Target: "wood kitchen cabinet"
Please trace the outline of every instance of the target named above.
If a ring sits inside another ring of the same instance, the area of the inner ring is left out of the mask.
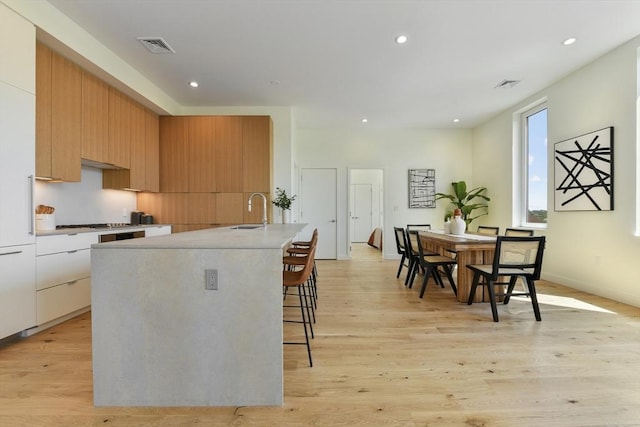
[[[153,192],[159,192],[159,116],[151,110],[145,109],[145,151],[144,155],[146,160],[145,167],[145,186],[142,190]]]
[[[160,146],[160,155],[159,159],[160,169],[160,192],[188,192],[188,178],[187,135],[188,123],[183,117],[161,116],[159,122],[160,136],[159,134]]]
[[[269,198],[271,171],[272,131],[271,118],[267,116],[161,116],[160,121],[160,194],[138,194],[138,209],[152,213],[157,222],[173,224],[173,233],[243,223],[260,223],[262,219],[262,200],[255,199],[253,212],[248,212],[248,196],[254,192],[262,192]],[[271,217],[272,204],[267,202],[267,218]]]
[[[109,97],[109,87],[106,83],[94,76],[84,71],[82,74],[82,159],[88,160],[100,163],[107,164],[111,163],[108,150],[108,119]]]
[[[109,163],[122,168],[130,168],[131,129],[131,115],[133,101],[125,95],[114,88],[110,86],[108,97],[108,149]]]
[[[82,129],[82,70],[70,61],[38,42],[36,49],[36,175],[41,178],[46,178],[64,181],[80,181],[81,175]]]
[[[215,165],[216,181],[217,185],[216,190],[222,193],[243,192],[243,136],[243,118],[232,116],[219,116],[215,118],[217,123],[216,130],[216,138]]]
[[[270,177],[272,126],[270,117],[264,116],[251,116],[242,118],[242,147],[243,151],[242,160],[242,180],[244,192],[270,192]]]
[[[186,135],[187,139],[188,189],[189,192],[216,192],[216,180],[215,149],[216,145],[215,132],[217,125],[217,121],[215,117],[209,116],[193,116],[185,118],[187,125],[187,130]]]

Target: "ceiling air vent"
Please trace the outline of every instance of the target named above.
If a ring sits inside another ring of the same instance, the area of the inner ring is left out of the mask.
[[[505,79],[496,85],[494,88],[502,89],[506,89],[511,88],[518,84],[521,81],[517,80],[513,80]]]
[[[153,54],[171,54],[175,53],[174,49],[170,47],[166,41],[160,37],[140,37],[136,38]]]

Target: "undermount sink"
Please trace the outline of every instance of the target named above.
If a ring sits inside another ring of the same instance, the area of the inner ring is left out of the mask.
[[[234,226],[230,228],[232,229],[254,229],[261,228],[264,226],[260,225],[237,225],[239,226]]]

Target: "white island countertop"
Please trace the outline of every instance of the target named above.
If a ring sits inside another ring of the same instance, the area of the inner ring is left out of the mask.
[[[268,224],[265,230],[262,225],[248,224],[238,225],[238,226],[207,229],[152,237],[143,239],[133,239],[110,242],[93,245],[92,249],[221,249],[270,249],[281,248],[297,234],[305,228],[307,224]],[[237,228],[235,227],[257,227],[255,228]]]

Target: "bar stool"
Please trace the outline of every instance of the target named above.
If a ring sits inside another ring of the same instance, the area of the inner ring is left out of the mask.
[[[305,342],[285,341],[282,344],[289,345],[306,345],[307,349],[310,367],[313,367],[309,337],[309,332],[307,328],[307,323],[311,329],[311,334],[314,334],[309,316],[309,304],[306,295],[305,285],[310,278],[313,267],[315,251],[315,246],[311,246],[309,254],[305,257],[305,264],[302,270],[295,271],[283,270],[283,289],[285,291],[291,288],[296,288],[299,301],[299,306],[295,305],[283,305],[283,307],[300,307],[301,320],[292,320],[284,319],[283,321],[289,323],[302,323],[304,328]]]

